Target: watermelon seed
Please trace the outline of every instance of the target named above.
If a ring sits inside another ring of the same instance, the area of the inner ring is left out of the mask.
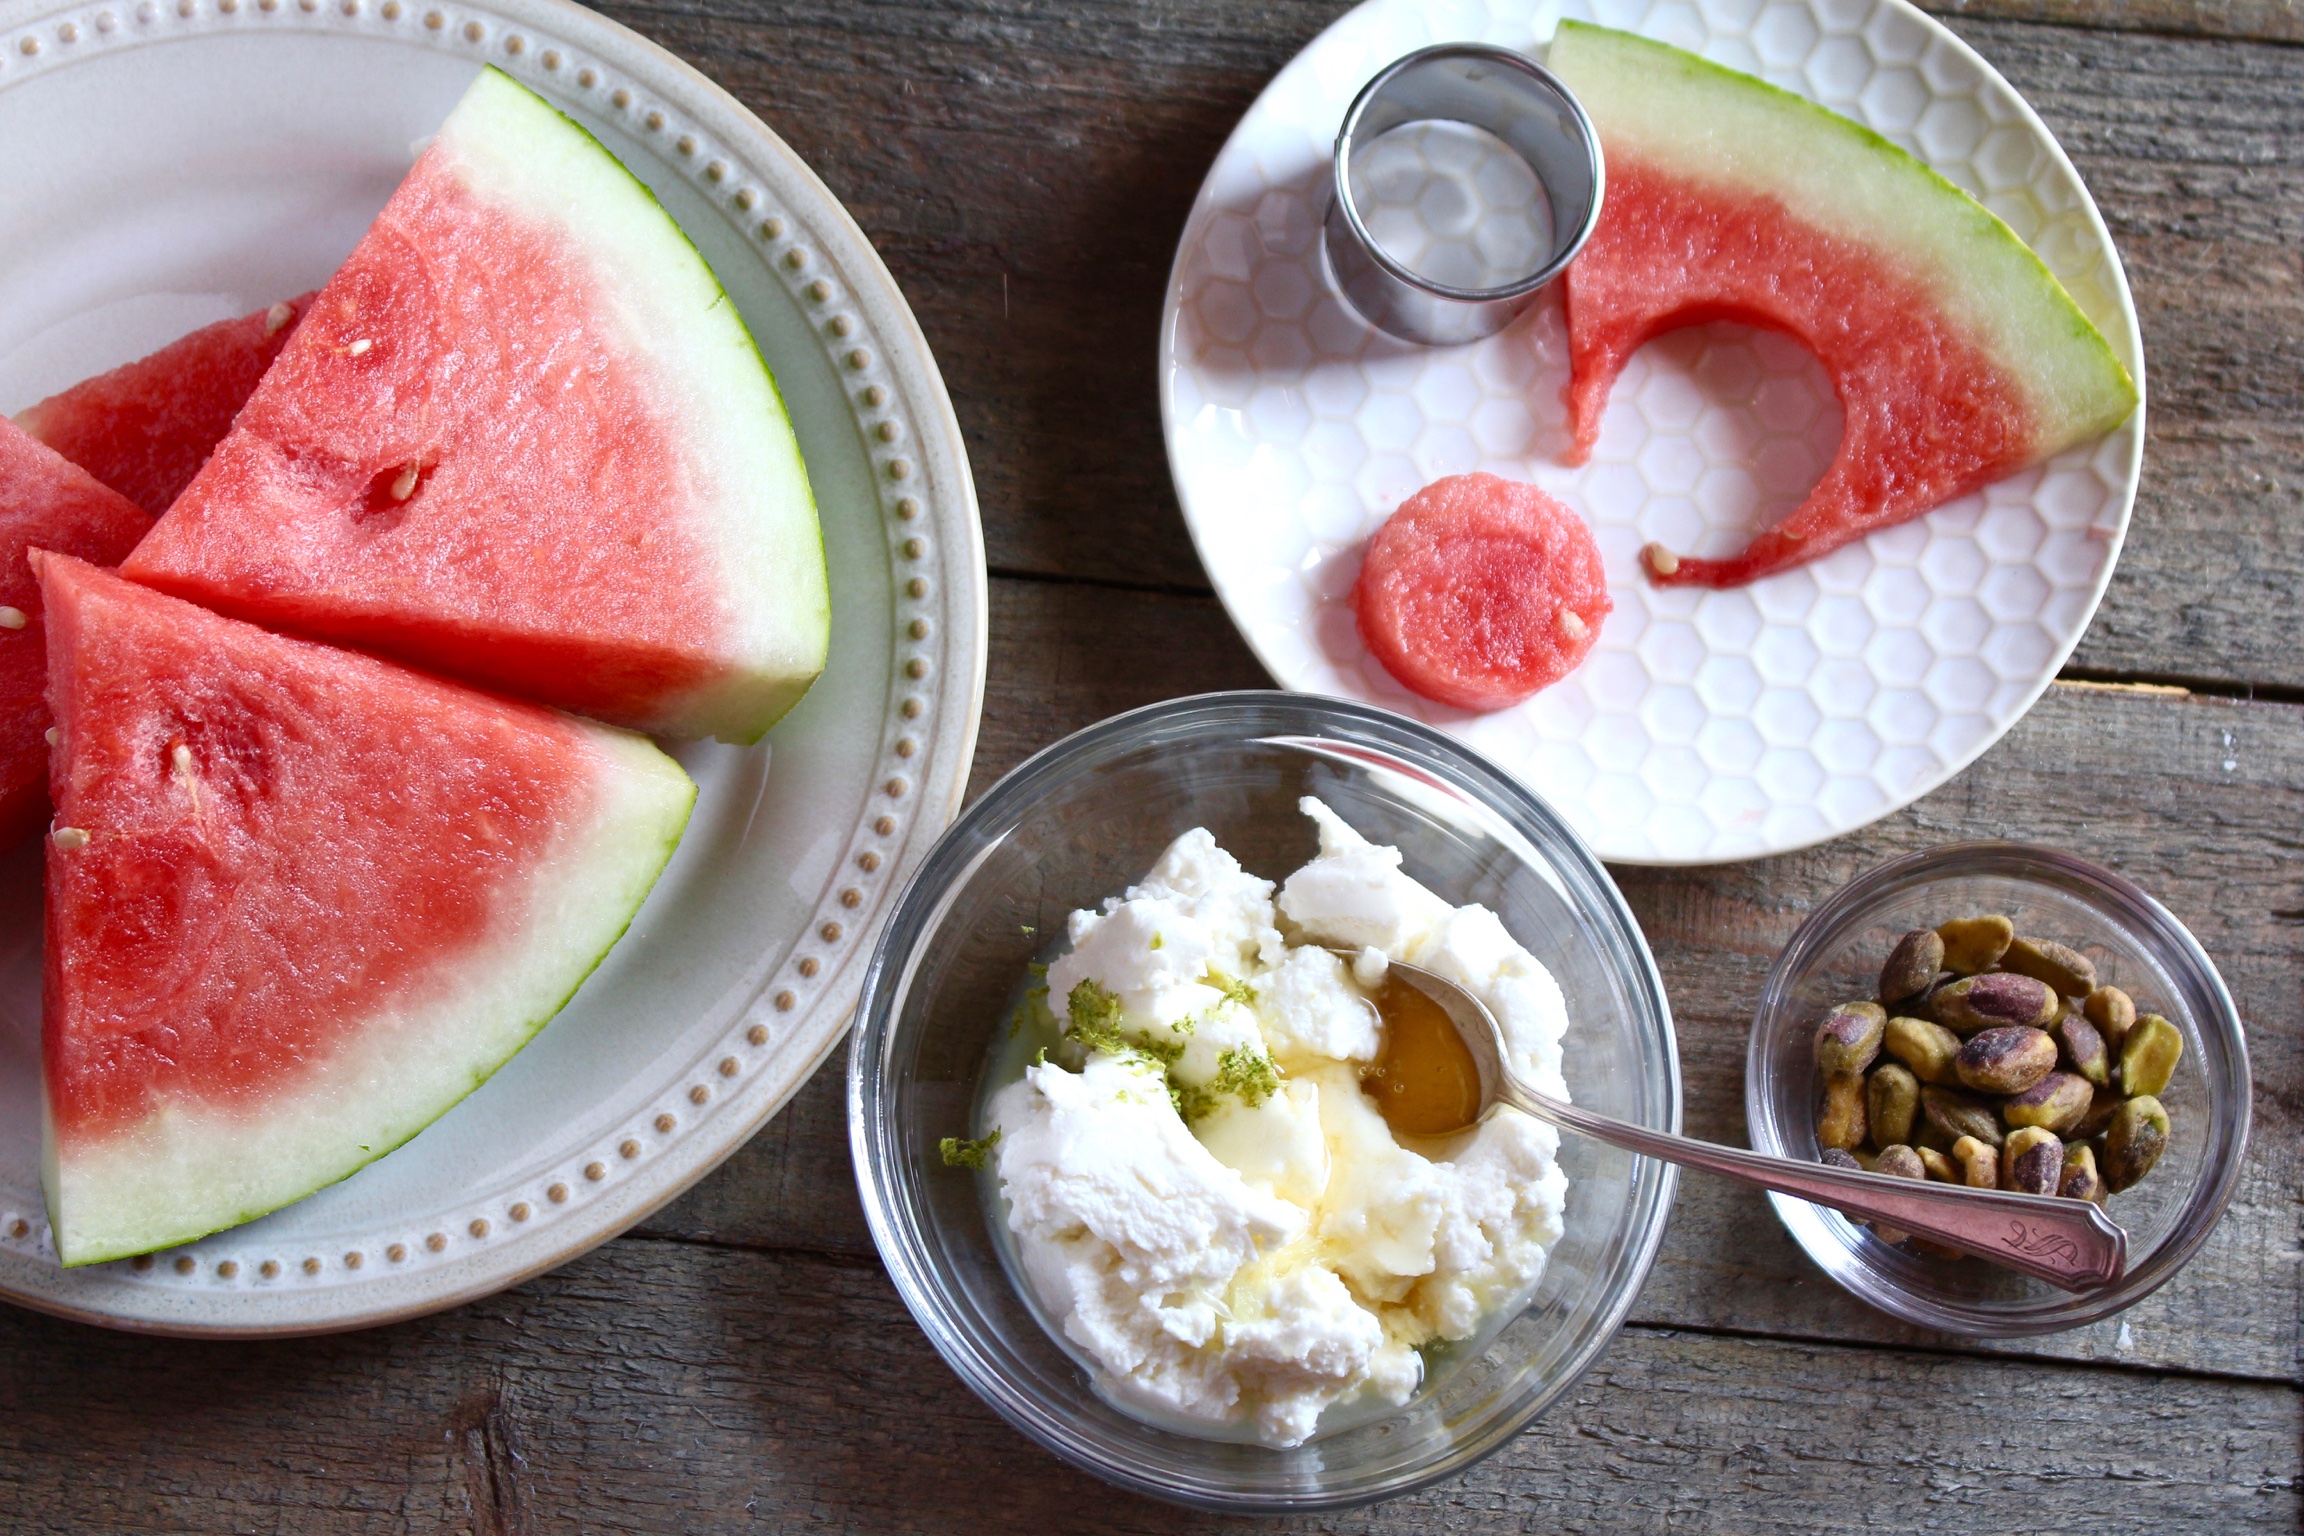
[[[1571,641],[1582,639],[1587,632],[1587,626],[1580,616],[1570,610],[1563,610],[1559,617],[1558,626],[1562,634]]]
[[[411,463],[403,467],[390,486],[389,493],[394,501],[406,501],[416,491],[420,478],[420,469],[417,464]]]
[[[360,338],[350,343],[346,350],[348,355],[355,358],[363,356],[372,349],[374,343],[372,339],[366,338]]]
[[[1679,567],[1679,559],[1675,554],[1659,543],[1651,542],[1643,547],[1641,554],[1642,561],[1654,575],[1667,577],[1673,575]]]
[[[28,625],[28,616],[21,609],[11,606],[0,606],[0,629],[21,630]]]
[[[267,337],[274,335],[283,329],[293,320],[295,313],[293,306],[285,301],[275,302],[267,311],[265,319],[265,333]]]
[[[556,1204],[565,1203],[569,1196],[569,1187],[563,1183],[555,1183],[548,1188],[547,1195],[551,1202]]]
[[[57,727],[51,726],[44,733],[47,744],[52,747],[58,745],[60,738],[60,733]]]
[[[52,832],[51,837],[53,844],[58,850],[66,852],[75,851],[87,845],[90,840],[90,835],[86,830],[74,827],[59,827]]]

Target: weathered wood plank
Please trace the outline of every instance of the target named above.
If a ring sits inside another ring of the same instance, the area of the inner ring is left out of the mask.
[[[2099,29],[2283,42],[2304,41],[2304,7],[2295,0],[1930,0],[1923,6],[1949,22],[1990,19],[2035,22]]]
[[[1616,870],[1659,958],[1675,1008],[1690,1134],[1743,1144],[1743,1056],[1751,1012],[1768,965],[1801,919],[1845,880],[1890,856],[1969,837],[2012,837],[2070,850],[2129,873],[2192,926],[2223,972],[2252,1028],[2256,1127],[2241,1190],[2222,1227],[2179,1278],[2121,1318],[2085,1331],[1989,1346],[1997,1352],[2215,1371],[2274,1380],[2297,1378],[2304,1267],[2298,1263],[2304,1115],[2293,1088],[2304,1076],[2304,975],[2294,914],[2304,910],[2304,869],[2295,834],[2304,816],[2304,708],[2060,686],[2003,743],[1952,784],[1877,826],[1803,855],[1699,871]],[[1167,695],[1258,683],[1254,665],[1211,601],[1032,582],[995,582],[993,682],[976,776],[977,791],[1042,743],[1117,710]],[[1660,1326],[1697,1325],[1809,1338],[1969,1346],[1904,1329],[1839,1292],[1796,1249],[1759,1196],[1691,1176],[1638,1318]],[[870,1251],[850,1182],[838,1084],[814,1083],[758,1143],[647,1229],[728,1242]]]
[[[1196,185],[1225,136],[1270,75],[1342,7],[1305,0],[1246,9],[1098,2],[1029,10],[982,4],[771,5],[754,0],[654,0],[609,10],[702,65],[794,143],[858,216],[915,304],[959,407],[982,497],[994,568],[1198,591],[1207,583],[1176,509],[1159,434],[1153,352],[1167,269]],[[2071,151],[2103,206],[2134,281],[2150,362],[2153,434],[2142,497],[2115,588],[2077,663],[2102,672],[2304,687],[2290,616],[2304,585],[2304,552],[2287,532],[2303,517],[2304,305],[2295,282],[2304,205],[2304,54],[2290,48],[1954,17],[1954,24],[2026,93]],[[2080,16],[2100,0],[2059,0],[2041,9]]]
[[[742,1253],[691,1244],[625,1240],[502,1297],[433,1319],[364,1334],[277,1344],[197,1344],[133,1339],[17,1313],[0,1317],[0,1515],[16,1531],[520,1532],[711,1532],[739,1530],[1212,1532],[1244,1527],[1118,1494],[1066,1469],[1005,1427],[936,1357],[875,1266],[810,1255]],[[1991,1533],[2106,1528],[2123,1509],[2165,1535],[2295,1529],[2304,1401],[2286,1386],[1755,1341],[1633,1328],[1553,1412],[1482,1467],[1427,1492],[1348,1516],[1256,1521],[1270,1532],[1843,1532],[1851,1526]]]

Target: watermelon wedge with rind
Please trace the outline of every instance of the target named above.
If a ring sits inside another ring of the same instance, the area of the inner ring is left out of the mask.
[[[315,295],[308,293],[193,331],[153,353],[86,380],[17,413],[16,424],[157,518],[195,477],[290,336]]]
[[[754,740],[801,696],[826,661],[830,602],[820,529],[796,437],[754,342],[708,266],[651,194],[588,133],[506,75],[484,69],[302,324],[226,439],[126,570],[135,579],[242,618],[380,654],[659,736]]]
[[[104,565],[117,564],[152,526],[143,510],[4,419],[0,419],[0,846],[10,846],[45,822],[48,802],[48,746],[44,738],[51,721],[46,698],[45,622],[41,592],[26,555],[34,548],[54,549]]]
[[[625,930],[676,846],[696,793],[685,773],[644,738],[224,618],[61,556],[36,556],[50,616],[50,678],[60,737],[52,767],[57,826],[48,839],[46,992],[43,1027],[47,1194],[59,1253],[74,1266],[151,1250],[246,1221],[343,1178],[412,1137],[488,1078],[561,1008]]]
[[[1784,329],[1810,346],[1834,380],[1847,420],[1839,456],[1802,506],[1729,561],[1650,556],[1650,576],[1666,584],[1735,585],[1812,558],[2111,430],[2138,402],[2134,383],[2105,340],[2037,256],[1991,211],[1888,140],[1803,98],[1670,46],[1607,28],[1563,21],[1547,59],[1592,115],[1608,162],[1608,196],[1592,239],[1566,274],[1576,461],[1589,454],[1612,381],[1640,344],[1674,326],[1725,317]]]

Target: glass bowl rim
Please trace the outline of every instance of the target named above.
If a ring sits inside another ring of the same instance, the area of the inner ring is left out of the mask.
[[[1655,1031],[1662,1084],[1662,1130],[1680,1131],[1683,1080],[1667,991],[1644,933],[1607,869],[1563,816],[1530,789],[1462,743],[1416,720],[1355,701],[1275,690],[1234,690],[1166,699],[1109,717],[1035,751],[962,811],[919,865],[891,910],[864,977],[847,1067],[851,1155],[862,1205],[883,1266],[916,1323],[955,1374],[1018,1432],[1062,1460],[1118,1486],[1168,1502],[1220,1513],[1269,1514],[1344,1509],[1398,1497],[1464,1471],[1505,1445],[1573,1388],[1613,1341],[1647,1283],[1676,1203],[1679,1169],[1648,1159],[1634,1159],[1631,1226],[1618,1291],[1593,1313],[1587,1337],[1531,1399],[1452,1440],[1445,1454],[1367,1486],[1234,1491],[1154,1474],[1085,1445],[1030,1393],[1016,1389],[938,1302],[935,1268],[917,1211],[899,1197],[893,1131],[882,1108],[891,1100],[877,1067],[922,941],[934,932],[961,881],[998,846],[998,836],[974,848],[986,830],[1020,825],[1048,781],[1068,775],[1085,759],[1117,754],[1162,724],[1191,721],[1212,734],[1225,723],[1247,723],[1262,711],[1300,716],[1288,729],[1255,729],[1254,741],[1337,727],[1385,738],[1387,753],[1421,753],[1449,771],[1449,788],[1471,795],[1534,846],[1575,868],[1637,964],[1622,980],[1646,1006]]]
[[[1761,1131],[1777,1123],[1767,1086],[1769,1045],[1777,1026],[1796,1009],[1793,983],[1821,958],[1826,935],[1883,899],[1927,883],[1992,876],[2039,884],[2038,865],[2127,906],[2136,926],[2149,933],[2158,960],[2199,987],[2208,1005],[2194,1022],[2204,1037],[2212,1036],[2231,1067],[2231,1083],[2222,1094],[2209,1078],[2211,1141],[2229,1141],[2230,1156],[2206,1161],[2182,1203],[2177,1225],[2150,1255],[2111,1286],[2023,1314],[2005,1314],[1943,1300],[1867,1266],[1830,1264],[1819,1246],[1852,1260],[1853,1252],[1815,1224],[1816,1208],[1783,1195],[1768,1196],[1779,1220],[1812,1264],[1850,1295],[1908,1324],[1969,1337],[2014,1338],[2066,1331],[2120,1314],[2164,1285],[2185,1266],[2220,1223],[2238,1187],[2252,1127],[2252,1073],[2244,1023],[2220,971],[2187,926],[2155,898],[2127,878],[2068,852],[2010,840],[1985,839],[1949,843],[1907,853],[1866,869],[1840,886],[1800,924],[1767,973],[1748,1037],[1745,1067],[1745,1108],[1753,1148],[1785,1157],[1797,1154]]]

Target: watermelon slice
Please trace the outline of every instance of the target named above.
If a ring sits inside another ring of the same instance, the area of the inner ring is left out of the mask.
[[[1397,680],[1420,695],[1463,708],[1492,711],[1520,702],[1574,670],[1596,642],[1604,619],[1612,610],[1599,550],[1586,524],[1574,512],[1534,486],[1477,473],[1447,477],[1414,494],[1390,517],[1372,540],[1353,593],[1357,625],[1368,648]]]
[[[677,843],[693,801],[693,783],[646,739],[223,618],[62,556],[34,554],[48,606],[50,691],[61,735],[51,765],[58,821],[48,840],[45,1012],[46,1186],[58,1251],[69,1266],[152,1250],[253,1218],[344,1177],[408,1139],[477,1087],[555,1014],[623,932]]]
[[[2132,378],[2045,266],[1998,217],[1887,140],[1802,98],[1666,45],[1605,28],[1563,21],[1547,60],[1592,114],[1607,158],[1607,199],[1592,237],[1566,273],[1575,463],[1590,454],[1610,387],[1628,358],[1654,335],[1681,325],[1726,318],[1783,329],[1809,346],[1834,380],[1846,417],[1837,458],[1800,507],[1730,560],[1688,559],[1651,546],[1644,556],[1651,578],[1664,585],[1732,586],[1780,571],[1935,507],[2114,427],[2138,402]]]
[[[151,526],[151,519],[129,501],[7,421],[0,418],[0,845],[12,844],[45,821],[49,748],[44,738],[51,721],[46,699],[45,626],[40,588],[25,557],[32,548],[54,549],[107,565],[118,563]]]
[[[124,574],[226,613],[373,651],[601,719],[668,736],[754,740],[798,699],[825,663],[830,609],[821,535],[794,433],[752,340],[707,266],[651,195],[586,132],[506,76],[485,69],[303,322],[213,457],[163,519]]]
[[[193,478],[225,433],[315,296],[308,293],[241,317],[206,326],[143,358],[87,380],[18,413],[16,424],[157,518]]]

